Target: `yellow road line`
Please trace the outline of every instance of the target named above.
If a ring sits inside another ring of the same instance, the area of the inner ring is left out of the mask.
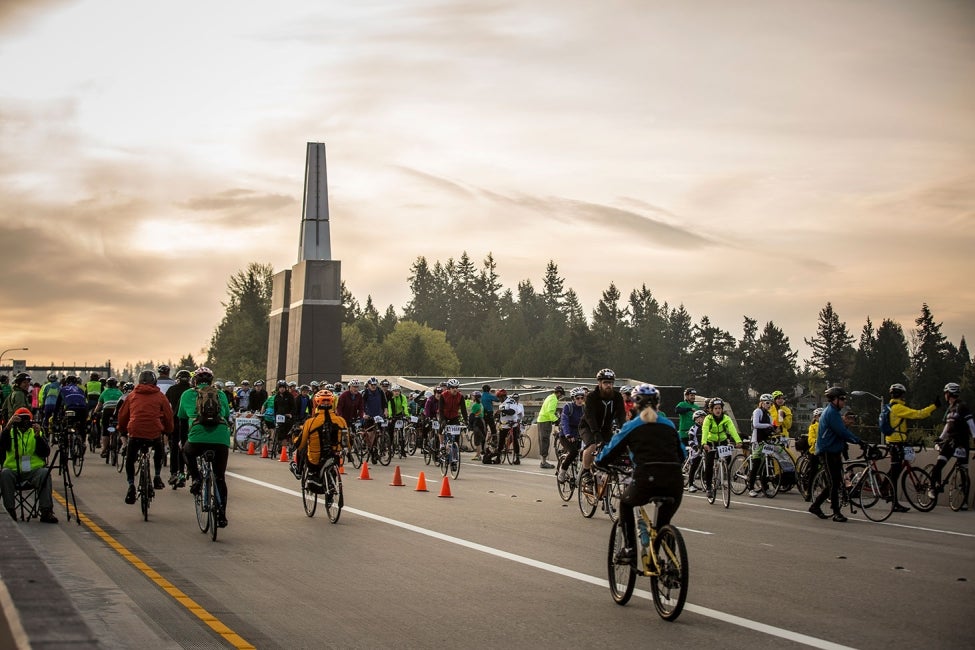
[[[119,542],[86,515],[75,510],[79,520],[113,549],[156,584],[164,591],[238,650],[254,650],[255,647],[233,631],[182,591],[167,580]],[[66,501],[60,494],[52,490],[54,496],[58,502],[67,507]]]

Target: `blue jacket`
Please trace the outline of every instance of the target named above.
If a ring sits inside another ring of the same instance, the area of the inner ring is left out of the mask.
[[[596,463],[610,463],[627,452],[635,468],[645,464],[672,464],[679,467],[686,455],[685,448],[680,439],[674,423],[665,417],[658,418],[658,414],[648,407],[643,409],[638,416],[626,422],[623,426],[601,450],[596,459]]]
[[[818,435],[815,453],[819,454],[825,452],[838,453],[843,451],[845,441],[860,445],[860,440],[857,436],[847,429],[843,422],[840,412],[833,404],[829,404],[824,410],[820,417]]]
[[[584,407],[575,405],[571,400],[563,407],[560,418],[560,435],[563,437],[578,437],[579,433],[578,429],[580,421],[583,415]]]

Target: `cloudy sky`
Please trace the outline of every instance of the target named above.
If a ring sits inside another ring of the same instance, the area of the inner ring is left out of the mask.
[[[333,253],[354,296],[401,308],[408,300],[407,276],[416,255],[443,261],[466,250],[476,262],[492,251],[506,287],[528,278],[537,286],[551,258],[589,311],[612,280],[625,294],[644,281],[659,298],[741,335],[742,315],[777,322],[805,357],[803,338],[814,335],[818,312],[829,299],[855,335],[866,319],[893,318],[909,328],[926,300],[954,343],[975,333],[975,4],[963,1],[783,1],[755,2],[619,0],[364,0],[135,1],[126,0],[3,0],[0,4],[0,302],[0,348],[30,346],[30,364],[174,359],[203,349],[222,314],[228,276],[255,260],[286,269],[296,261],[306,141],[324,141],[327,146]]]

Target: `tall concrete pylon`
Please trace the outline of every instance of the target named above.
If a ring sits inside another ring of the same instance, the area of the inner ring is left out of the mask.
[[[325,143],[308,143],[306,153],[305,182],[297,264],[290,270],[282,271],[274,276],[269,327],[268,383],[283,379],[303,384],[315,380],[338,381],[341,376],[341,329],[342,317],[341,294],[341,262],[331,258]]]

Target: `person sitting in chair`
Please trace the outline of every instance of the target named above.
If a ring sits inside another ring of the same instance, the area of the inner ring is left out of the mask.
[[[296,478],[300,479],[303,468],[306,462],[309,470],[308,484],[313,488],[322,489],[321,470],[328,459],[337,457],[341,448],[341,432],[347,428],[347,422],[333,411],[334,397],[332,391],[322,390],[313,396],[314,415],[306,420],[296,447],[298,458],[291,468]]]
[[[37,491],[40,510],[40,521],[46,523],[59,523],[53,512],[52,487],[45,458],[50,454],[50,446],[41,433],[33,428],[30,409],[18,408],[0,434],[0,457],[4,458],[0,478],[0,486],[4,506],[12,518],[17,519],[15,507],[15,494],[23,482],[29,482]]]

